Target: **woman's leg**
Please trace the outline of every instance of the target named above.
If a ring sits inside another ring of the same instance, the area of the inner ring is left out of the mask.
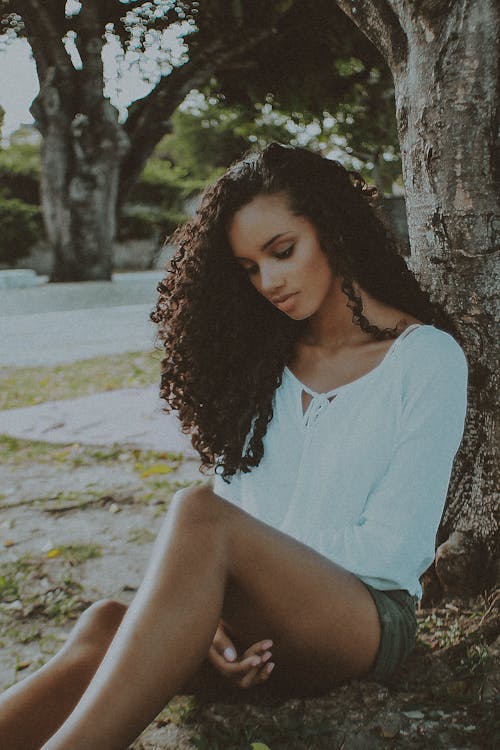
[[[177,492],[155,546],[152,560],[144,580],[92,682],[74,712],[51,740],[44,746],[44,750],[122,750],[146,727],[174,694],[179,692],[204,661],[222,612],[239,639],[248,642],[271,637],[276,671],[308,690],[324,689],[339,681],[367,673],[375,658],[381,631],[373,599],[362,583],[355,577],[289,537],[260,522],[214,494],[208,487],[197,487]]]
[[[61,725],[77,704],[98,667],[126,611],[126,606],[115,601],[107,600],[93,604],[84,612],[61,650],[41,668],[0,695],[0,750],[37,750]]]

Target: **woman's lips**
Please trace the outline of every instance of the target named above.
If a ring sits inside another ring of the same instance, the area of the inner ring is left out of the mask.
[[[272,300],[274,305],[278,307],[285,312],[289,310],[294,304],[297,293],[292,293]]]

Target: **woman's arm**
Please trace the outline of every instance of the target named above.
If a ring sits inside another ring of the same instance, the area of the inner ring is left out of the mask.
[[[394,579],[395,570],[399,580],[415,581],[415,575],[420,576],[433,560],[436,533],[444,506],[454,457],[462,438],[466,406],[467,384],[467,363],[462,350],[450,336],[444,334],[437,339],[435,347],[429,348],[426,340],[415,341],[402,373],[402,400],[399,429],[392,458],[385,474],[368,495],[363,512],[357,523],[333,533],[325,527],[318,550],[373,585],[388,588],[400,587]]]

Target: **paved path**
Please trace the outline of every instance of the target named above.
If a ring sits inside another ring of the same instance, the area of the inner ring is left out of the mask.
[[[148,318],[156,297],[156,285],[161,276],[160,271],[135,274],[121,274],[112,282],[94,282],[79,284],[49,284],[34,288],[1,290],[0,299],[0,365],[18,367],[58,364],[96,356],[152,349],[156,330]],[[34,406],[0,412],[0,433],[49,442],[106,445],[119,443],[165,451],[182,452],[189,456],[196,456],[188,437],[182,434],[176,416],[163,413],[157,386],[111,391],[69,400],[49,402]]]
[[[98,356],[150,350],[154,348],[155,327],[149,318],[152,305],[131,305],[126,306],[30,314],[13,315],[0,318],[0,366],[30,367],[61,364]]]
[[[186,456],[198,457],[190,443],[189,437],[181,433],[179,423],[176,416],[162,412],[163,402],[159,399],[157,385],[144,388],[132,388],[105,392],[69,400],[49,402],[29,407],[0,411],[0,433],[17,437],[56,443],[78,443],[92,445],[128,444],[160,451],[183,452]]]
[[[47,284],[32,288],[2,290],[0,294],[0,366],[24,367],[65,363],[96,356],[136,351],[147,351],[153,348],[156,330],[149,317],[157,295],[156,286],[163,273],[158,271],[133,274],[115,274],[113,282],[89,282],[78,284]]]

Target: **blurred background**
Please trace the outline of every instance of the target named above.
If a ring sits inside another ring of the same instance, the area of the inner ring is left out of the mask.
[[[203,3],[162,0],[139,2],[118,0],[46,3],[42,13],[36,3],[13,1],[2,4],[0,103],[1,132],[0,163],[0,271],[29,269],[54,281],[110,280],[112,272],[163,268],[168,254],[163,239],[193,211],[202,189],[250,147],[275,140],[314,149],[362,173],[367,181],[378,186],[404,249],[408,241],[394,103],[393,79],[381,55],[338,7],[327,0],[282,0],[276,3],[211,0]],[[3,274],[3,286],[36,284],[41,278],[20,272]]]

